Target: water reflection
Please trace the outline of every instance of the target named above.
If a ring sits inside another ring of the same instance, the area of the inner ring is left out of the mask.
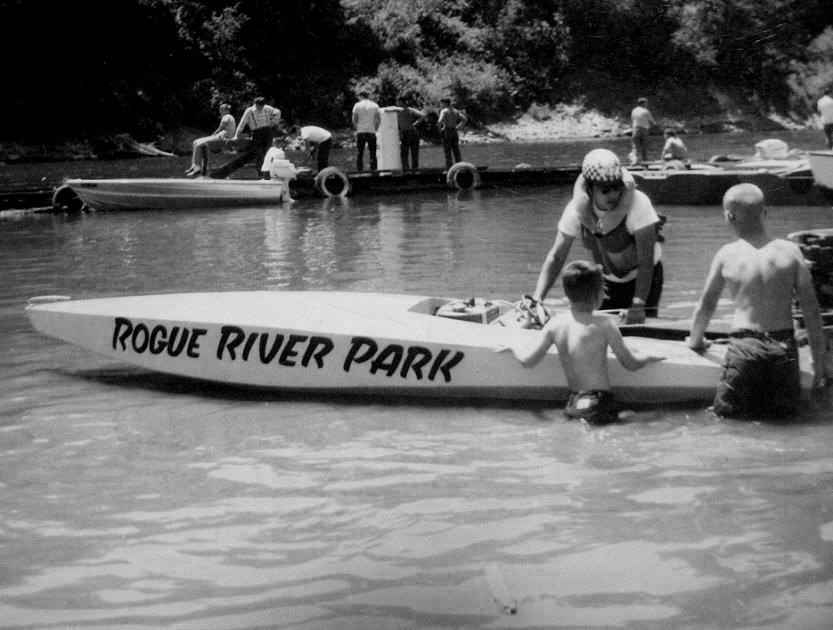
[[[76,217],[30,217],[2,223],[0,258],[8,280],[0,285],[0,493],[0,627],[357,628],[394,627],[736,627],[766,624],[775,627],[825,627],[833,600],[830,395],[811,402],[795,426],[716,421],[703,407],[667,407],[639,415],[625,425],[600,429],[565,421],[555,406],[395,400],[306,398],[219,388],[126,367],[34,334],[22,313],[26,297],[48,293],[94,295],[240,289],[339,289],[514,298],[532,289],[568,190],[547,188],[299,201],[286,208],[174,213],[99,213]],[[667,207],[665,304],[680,303],[689,314],[713,252],[729,238],[719,208]],[[828,208],[772,208],[770,222],[776,234],[829,223]],[[496,566],[517,606],[516,615],[502,615],[486,574]],[[589,255],[578,245],[570,256]]]

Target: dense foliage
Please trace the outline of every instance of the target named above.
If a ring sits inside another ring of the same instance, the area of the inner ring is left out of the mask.
[[[263,94],[293,122],[346,126],[357,89],[369,88],[381,104],[389,104],[401,93],[420,106],[435,107],[441,95],[450,94],[477,124],[504,119],[534,103],[585,102],[612,115],[629,110],[636,96],[645,93],[663,112],[681,113],[736,104],[803,117],[810,114],[821,89],[833,83],[833,0],[238,0],[235,4],[218,0],[7,0],[1,0],[0,13],[6,31],[1,45],[6,63],[3,115],[7,123],[0,139],[41,141],[126,131],[147,140],[176,125],[213,129],[219,101],[232,101],[238,115],[254,95]]]

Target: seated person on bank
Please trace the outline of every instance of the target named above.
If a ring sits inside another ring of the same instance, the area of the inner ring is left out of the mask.
[[[669,128],[665,130],[665,136],[666,140],[662,152],[662,159],[664,163],[664,168],[673,169],[685,169],[690,168],[690,161],[687,154],[687,149],[683,141],[679,138],[674,130]]]
[[[592,424],[606,424],[618,420],[619,407],[612,395],[608,372],[608,347],[626,369],[636,371],[651,362],[660,361],[665,357],[655,355],[637,356],[627,346],[614,320],[608,316],[594,314],[604,300],[604,285],[601,267],[579,259],[568,264],[562,273],[564,292],[570,303],[570,309],[550,319],[542,329],[533,347],[499,347],[497,351],[510,350],[525,367],[533,367],[543,359],[551,345],[555,345],[570,389],[570,398],[564,413],[569,419],[583,419]]]
[[[765,210],[763,192],[754,184],[738,184],[729,189],[723,198],[724,218],[739,238],[720,249],[713,259],[702,294],[694,314],[688,345],[695,350],[704,350],[708,345],[704,335],[724,288],[728,288],[734,304],[734,316],[721,381],[716,392],[713,409],[717,415],[729,417],[780,417],[794,413],[799,402],[801,386],[797,347],[793,329],[793,299],[797,298],[803,314],[813,361],[815,387],[822,387],[826,382],[824,359],[826,344],[820,311],[810,272],[798,245],[788,240],[769,238],[764,225]]]

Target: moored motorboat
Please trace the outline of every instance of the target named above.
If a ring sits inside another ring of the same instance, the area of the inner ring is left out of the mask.
[[[70,210],[78,210],[82,204],[97,210],[166,210],[266,206],[280,205],[284,183],[279,180],[244,180],[199,178],[195,179],[179,178],[122,178],[118,179],[68,179],[54,192],[52,205]]]
[[[526,369],[510,355],[494,351],[508,342],[529,340],[537,331],[524,328],[522,314],[512,302],[473,299],[465,301],[449,298],[382,293],[249,291],[235,292],[170,294],[75,300],[51,297],[33,299],[25,310],[32,324],[40,332],[128,364],[163,373],[237,386],[322,394],[335,393],[443,398],[498,398],[563,400],[568,393],[566,379],[554,348],[536,368]],[[666,359],[635,372],[626,371],[610,353],[609,360],[611,383],[622,400],[644,402],[709,401],[718,382],[725,345],[715,344],[702,355],[689,350],[683,342],[637,336],[627,338],[628,345],[638,351],[662,354]],[[812,373],[805,369],[804,379],[809,386]],[[639,334],[651,334],[645,326]]]
[[[833,151],[830,150],[826,151],[809,151],[808,158],[810,166],[815,183],[829,201],[833,204]]]

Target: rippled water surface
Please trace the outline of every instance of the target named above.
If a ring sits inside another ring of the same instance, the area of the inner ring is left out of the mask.
[[[0,380],[0,628],[558,628],[828,628],[833,622],[833,401],[829,392],[805,403],[793,424],[718,421],[700,406],[643,409],[623,425],[600,429],[563,420],[557,405],[293,397],[219,388],[137,370],[35,334],[22,312],[27,298],[43,294],[87,296],[230,289],[331,289],[515,298],[532,289],[568,191],[550,188],[356,198],[340,203],[308,199],[284,208],[202,212],[97,213],[80,216],[20,215],[0,221]],[[729,237],[718,207],[660,207],[667,216],[665,311],[688,316],[713,252]],[[777,207],[769,210],[772,234],[831,225],[832,209],[821,207]]]

